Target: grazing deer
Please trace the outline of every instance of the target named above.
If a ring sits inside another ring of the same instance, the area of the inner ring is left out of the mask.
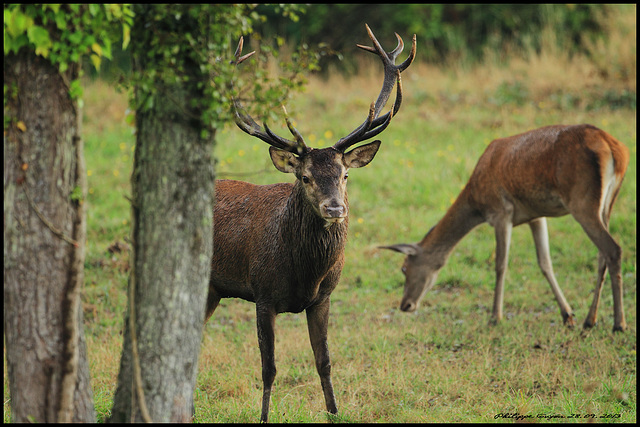
[[[269,151],[273,164],[280,172],[295,174],[295,183],[282,183],[270,185],[258,185],[232,180],[221,180],[216,182],[216,202],[214,210],[214,246],[211,277],[207,304],[206,319],[210,318],[222,298],[237,297],[256,303],[257,331],[262,364],[263,392],[261,422],[267,422],[272,387],[276,373],[274,354],[274,328],[276,315],[285,312],[306,312],[309,334],[328,412],[335,414],[337,410],[330,374],[331,367],[327,342],[327,332],[331,293],[337,285],[344,263],[344,252],[348,223],[348,205],[346,183],[349,169],[366,166],[375,156],[381,143],[377,140],[346,152],[347,148],[373,137],[384,130],[400,107],[402,98],[401,73],[413,62],[416,50],[416,39],[414,34],[411,52],[407,60],[396,67],[395,61],[405,45],[397,34],[398,46],[387,54],[366,26],[374,47],[357,46],[380,56],[384,66],[383,87],[375,103],[371,105],[367,119],[356,129],[329,148],[315,149],[307,147],[301,135],[286,117],[287,126],[296,140],[292,141],[276,135],[265,125],[261,128],[245,111],[238,100],[234,99],[236,123],[243,131],[262,140],[271,146]],[[380,115],[397,81],[396,103],[387,114]],[[237,66],[254,52],[241,57],[242,38],[235,55]]]
[[[596,324],[597,310],[607,267],[610,273],[614,305],[614,331],[625,331],[626,325],[623,308],[623,288],[621,274],[621,249],[608,232],[611,210],[619,192],[629,159],[628,149],[609,134],[591,125],[562,126],[557,124],[510,137],[494,140],[481,156],[467,184],[443,218],[416,244],[400,244],[384,247],[407,255],[402,270],[406,277],[401,311],[414,311],[425,293],[433,287],[439,271],[444,265],[456,244],[477,225],[487,222],[495,229],[496,249],[496,284],[492,316],[494,322],[502,318],[504,284],[512,227],[525,223],[530,226],[536,247],[538,263],[556,298],[565,324],[572,327],[574,323],[573,313],[555,279],[550,258],[546,217],[557,217],[570,213],[578,222],[598,249],[598,275],[593,302],[583,326],[589,329]]]

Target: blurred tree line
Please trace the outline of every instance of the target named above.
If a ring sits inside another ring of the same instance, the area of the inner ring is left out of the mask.
[[[384,47],[393,47],[396,43],[393,33],[397,32],[407,42],[413,33],[417,34],[420,50],[418,60],[436,63],[444,63],[451,59],[462,59],[473,62],[482,60],[487,51],[514,53],[514,49],[520,49],[524,52],[539,51],[543,42],[540,36],[545,29],[551,30],[562,47],[576,52],[584,50],[586,38],[602,37],[602,24],[612,5],[595,4],[357,4],[310,4],[301,7],[301,12],[295,20],[282,15],[274,5],[259,5],[256,10],[266,18],[254,28],[266,40],[278,40],[293,44],[305,43],[314,48],[318,46],[325,54],[319,63],[325,71],[330,63],[345,71],[353,70],[357,65],[353,60],[356,43],[368,43],[364,25],[368,23]]]
[[[369,25],[385,48],[390,49],[396,45],[395,31],[409,44],[412,34],[417,34],[419,50],[416,60],[441,65],[458,64],[469,65],[482,61],[491,53],[491,59],[505,60],[513,56],[540,52],[547,40],[543,35],[551,33],[555,42],[565,52],[590,54],[588,46],[598,39],[606,38],[606,23],[613,10],[622,6],[607,4],[286,4],[256,4],[245,8],[254,21],[253,33],[244,35],[247,42],[258,41],[262,47],[274,52],[284,45],[289,45],[293,51],[301,47],[317,61],[323,73],[332,68],[349,73],[357,72],[358,60],[363,57],[357,52],[356,43],[369,44],[364,24]],[[102,65],[100,75],[108,78],[122,71],[130,71],[129,56],[114,49],[113,60]],[[88,75],[96,75],[89,67],[84,67]]]

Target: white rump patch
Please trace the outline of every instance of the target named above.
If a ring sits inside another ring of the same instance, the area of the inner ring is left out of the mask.
[[[620,178],[615,174],[613,157],[610,156],[605,168],[602,178],[602,192],[600,201],[599,212],[600,218],[604,219],[609,208],[616,189],[620,182],[619,183]]]

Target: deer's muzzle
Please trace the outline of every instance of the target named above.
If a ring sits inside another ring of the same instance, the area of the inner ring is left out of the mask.
[[[325,220],[332,223],[335,222],[342,222],[347,216],[347,209],[344,205],[335,202],[328,204],[321,204],[320,209],[322,215]]]
[[[417,305],[416,303],[411,301],[407,301],[403,300],[400,307],[401,311],[408,312],[412,312],[416,310],[417,309]]]

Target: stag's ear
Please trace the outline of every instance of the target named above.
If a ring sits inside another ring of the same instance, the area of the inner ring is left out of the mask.
[[[290,152],[279,149],[274,147],[270,147],[269,152],[273,163],[276,168],[280,171],[284,173],[294,173],[296,169],[300,162],[296,155]]]
[[[375,156],[380,146],[381,141],[377,140],[367,144],[363,145],[356,148],[344,154],[344,158],[345,164],[347,168],[357,168],[365,166],[371,162]]]
[[[379,248],[392,250],[398,252],[402,253],[406,255],[416,255],[422,251],[422,249],[419,245],[415,244],[395,244],[397,245],[383,246],[379,246]]]

